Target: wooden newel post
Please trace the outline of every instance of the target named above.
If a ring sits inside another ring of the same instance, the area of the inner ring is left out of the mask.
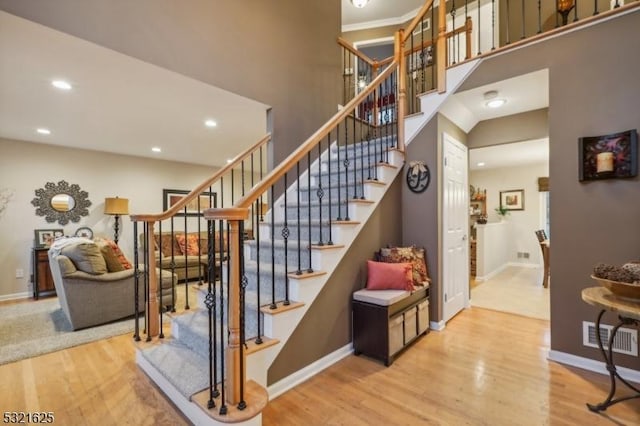
[[[160,314],[158,298],[158,279],[156,265],[156,259],[154,251],[155,246],[154,231],[155,222],[151,221],[148,224],[147,242],[146,246],[149,253],[149,263],[147,266],[148,270],[149,284],[147,298],[147,303],[145,311],[148,338],[159,336],[160,331],[159,326],[159,316]]]
[[[440,94],[446,92],[446,72],[447,62],[446,29],[446,1],[440,1],[438,8],[438,34],[436,50],[436,63],[437,85],[437,89]]]
[[[226,368],[225,394],[228,404],[237,405],[241,400],[241,382],[246,376],[246,372],[240,370],[242,364],[245,367],[246,363],[240,363],[241,352],[240,347],[240,290],[242,277],[241,276],[240,229],[240,221],[247,219],[249,214],[248,209],[233,209],[238,216],[234,215],[233,219],[229,219],[229,257],[230,267],[228,303],[228,319],[229,341],[226,356],[227,370]]]
[[[404,30],[400,29],[395,35],[395,59],[398,63],[398,88],[397,111],[397,145],[399,150],[403,152],[405,151],[405,143],[404,120],[406,113],[406,62],[404,52]]]

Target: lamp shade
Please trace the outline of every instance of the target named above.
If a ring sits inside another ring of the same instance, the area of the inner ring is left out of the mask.
[[[129,200],[125,198],[120,198],[116,197],[114,198],[105,198],[105,204],[104,213],[110,215],[126,215],[129,213],[128,206]]]

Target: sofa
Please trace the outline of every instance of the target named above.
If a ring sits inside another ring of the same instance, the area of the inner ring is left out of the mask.
[[[208,237],[206,231],[185,233],[180,231],[170,232],[154,233],[154,240],[155,244],[154,251],[157,266],[163,270],[175,273],[178,281],[207,280],[208,250]],[[227,233],[223,231],[223,253],[220,252],[220,234],[216,230],[215,237],[216,267],[220,268],[221,260],[225,260],[225,253],[227,249]],[[139,235],[139,245],[141,252],[144,245],[144,234]]]
[[[81,329],[110,322],[134,315],[135,269],[126,261],[130,267],[117,267],[112,264],[110,270],[98,244],[90,240],[76,238],[77,241],[64,241],[60,244],[52,246],[48,253],[51,272],[61,308],[69,321],[73,330]],[[169,308],[174,304],[172,281],[175,279],[170,272],[158,270],[159,285],[162,293],[162,303]],[[145,308],[144,282],[140,272],[138,312],[144,312]],[[141,267],[139,271],[144,272]]]

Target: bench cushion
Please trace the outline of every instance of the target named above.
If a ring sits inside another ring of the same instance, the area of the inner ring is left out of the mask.
[[[356,300],[381,306],[389,306],[409,296],[411,292],[403,290],[371,290],[363,289],[353,293],[353,299]]]

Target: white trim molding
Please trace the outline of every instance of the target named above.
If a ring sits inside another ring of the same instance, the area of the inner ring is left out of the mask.
[[[300,384],[353,353],[353,345],[352,342],[312,363],[268,387],[269,400],[271,400],[276,398],[285,392]]]
[[[548,360],[554,361],[560,363],[605,375],[609,375],[604,362],[574,355],[558,351],[550,350],[548,356]],[[640,371],[616,366],[616,369],[625,380],[631,381],[640,384]]]
[[[442,331],[445,329],[446,325],[446,323],[442,320],[440,321],[430,321],[430,329],[436,331]]]
[[[370,21],[363,22],[351,24],[343,25],[341,29],[343,33],[346,32],[362,30],[387,26],[396,25],[400,25],[406,23],[412,19],[416,16],[420,8],[417,8],[401,16]]]
[[[17,293],[2,295],[0,295],[0,302],[3,301],[8,301],[12,300],[25,299],[30,297],[30,293],[28,292],[20,292],[22,293]]]

